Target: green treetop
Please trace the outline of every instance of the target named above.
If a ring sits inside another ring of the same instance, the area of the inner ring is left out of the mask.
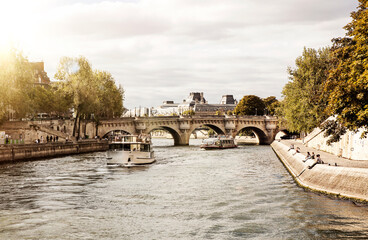
[[[77,133],[79,135],[81,119],[89,119],[93,116],[97,127],[101,118],[106,117],[104,118],[120,117],[123,111],[123,96],[124,92],[122,88],[116,86],[111,74],[105,71],[93,70],[88,60],[83,57],[75,58],[63,57],[60,62],[55,78],[60,80],[59,87],[62,91],[64,96],[69,96],[72,101],[72,106],[75,112],[75,121],[74,125],[73,136]]]
[[[304,48],[302,56],[298,57],[295,62],[296,68],[290,68],[288,69],[290,81],[284,86],[282,93],[284,98],[280,105],[281,111],[278,111],[287,122],[287,127],[290,131],[305,132],[309,132],[320,124],[327,117],[325,113],[326,102],[322,96],[322,90],[327,78],[330,65],[329,48],[324,48],[317,50]]]
[[[333,65],[325,90],[328,100],[330,115],[336,115],[339,123],[351,130],[356,130],[362,127],[368,128],[368,24],[368,0],[359,0],[359,5],[356,11],[351,13],[352,21],[344,27],[347,31],[345,38],[337,38],[333,39],[332,55]],[[335,141],[340,139],[335,137]]]
[[[13,113],[15,117],[20,118],[27,116],[28,113],[32,112],[32,107],[33,105],[30,96],[33,85],[35,81],[34,73],[27,59],[23,55],[22,53],[14,49],[13,49],[0,56],[0,122],[6,120],[9,113]]]
[[[263,99],[263,100],[267,110],[267,115],[275,115],[276,113],[276,109],[279,105],[279,101],[277,100],[275,96],[272,96],[268,97]]]
[[[262,99],[257,96],[253,95],[245,95],[240,101],[236,107],[233,112],[234,112],[235,115],[263,115],[264,113],[265,107],[266,107]]]

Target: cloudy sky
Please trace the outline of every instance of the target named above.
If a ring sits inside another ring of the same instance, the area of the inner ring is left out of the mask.
[[[192,91],[204,92],[205,98],[211,103],[218,103],[223,94],[232,94],[238,99],[245,95],[252,94],[262,97],[274,96],[281,97],[281,91],[288,79],[286,68],[294,65],[295,58],[302,54],[303,47],[318,48],[331,45],[331,39],[346,34],[342,27],[351,21],[350,14],[358,5],[358,0],[182,0],[131,0],[109,1],[87,0],[22,0],[0,0],[0,48],[6,48],[10,44],[22,50],[31,61],[44,61],[49,76],[53,79],[60,57],[65,56],[76,57],[82,55],[89,59],[94,68],[111,72],[118,83],[125,88],[125,107],[132,108],[139,106],[159,106],[165,99],[180,102]]]

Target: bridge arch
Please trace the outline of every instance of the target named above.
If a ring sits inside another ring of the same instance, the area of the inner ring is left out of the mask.
[[[208,127],[212,129],[219,135],[225,135],[225,132],[219,127],[215,125],[211,124],[204,124],[202,125]]]
[[[122,134],[125,135],[131,135],[131,133],[125,130],[121,129],[113,129],[115,130],[111,130],[105,133],[102,137],[102,138],[106,138],[107,136],[107,138],[112,135]]]
[[[216,134],[221,135],[225,135],[226,133],[224,126],[218,125],[211,123],[201,123],[199,124],[193,124],[189,130],[190,134],[191,134],[197,129],[205,127],[209,127],[210,128],[216,132]]]
[[[178,131],[170,127],[166,126],[158,126],[156,127],[150,128],[145,131],[148,134],[155,130],[164,130],[168,132],[172,135],[174,141],[174,145],[176,146],[178,145],[182,145],[182,138]]]
[[[265,131],[257,127],[253,126],[245,126],[247,127],[243,127],[237,131],[235,135],[239,134],[242,130],[248,130],[246,129],[252,130],[257,137],[260,145],[269,144],[269,138],[265,132]]]

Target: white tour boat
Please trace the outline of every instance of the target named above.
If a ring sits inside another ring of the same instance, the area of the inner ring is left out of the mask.
[[[124,135],[115,140],[110,143],[110,149],[109,154],[110,156],[107,163],[109,165],[117,165],[126,167],[141,166],[154,163],[155,162],[154,153],[152,149],[150,136],[144,137],[133,135]]]
[[[236,148],[237,146],[234,141],[234,139],[230,137],[221,136],[217,138],[212,138],[204,139],[201,145],[200,144],[200,148],[207,150],[217,149],[221,149]]]

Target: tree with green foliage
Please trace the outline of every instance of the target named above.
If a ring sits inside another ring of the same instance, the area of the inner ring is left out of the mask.
[[[326,108],[326,100],[322,96],[322,91],[327,78],[330,67],[330,57],[328,48],[324,48],[317,50],[304,48],[302,56],[298,57],[295,62],[296,68],[288,68],[289,78],[290,81],[284,86],[282,93],[284,97],[283,101],[280,104],[281,111],[279,111],[281,115],[287,122],[287,128],[291,131],[304,132],[308,133],[316,127],[327,118],[325,110]]]
[[[224,114],[225,113],[221,110],[217,110],[215,113],[215,115],[219,116],[223,116]]]
[[[208,128],[207,133],[209,137],[213,137],[214,136],[218,134],[211,128]]]
[[[252,129],[248,128],[244,128],[246,129],[242,129],[238,134],[240,136],[253,136],[251,137],[255,136],[255,135]]]
[[[80,130],[80,122],[81,118],[87,116],[92,113],[92,110],[95,109],[98,102],[96,87],[96,82],[94,77],[92,68],[89,62],[86,58],[82,57],[77,58],[63,57],[60,61],[57,71],[55,75],[55,78],[61,81],[60,86],[66,94],[71,96],[73,101],[72,106],[74,110],[75,114],[75,118],[73,130],[73,136],[76,136],[77,132],[79,137]]]
[[[191,109],[190,110],[186,110],[182,112],[182,115],[187,116],[191,116],[195,115],[195,111]]]
[[[55,100],[53,94],[54,96],[54,91],[49,87],[39,85],[32,88],[31,98],[33,103],[33,108],[35,113],[52,113],[54,109],[54,102]]]
[[[97,96],[99,101],[98,100],[98,105],[95,111],[95,116],[98,115],[104,118],[109,118],[120,117],[122,114],[124,109],[123,106],[124,92],[121,86],[117,87],[114,79],[110,73],[105,71],[96,70],[94,73],[94,77],[96,78],[96,82],[98,86],[98,92]]]
[[[98,102],[95,106],[93,113],[93,120],[95,124],[96,128],[96,136],[97,134],[101,119],[106,118],[112,118],[119,117],[123,114],[124,108],[123,106],[124,92],[123,88],[121,86],[117,87],[114,79],[110,73],[105,71],[95,70],[94,75],[96,82],[98,86],[97,93],[96,97],[98,98]]]
[[[275,96],[271,96],[263,99],[267,112],[266,114],[269,115],[275,115],[276,111],[276,109],[279,105],[279,101],[277,100]]]
[[[49,89],[49,91],[52,91],[53,103],[52,113],[57,116],[60,117],[70,117],[70,110],[72,106],[73,102],[72,95],[69,93],[64,91],[62,87],[61,86],[60,82],[54,82]]]
[[[336,115],[338,124],[327,123],[325,127],[332,133],[332,142],[340,140],[340,135],[344,133],[343,127],[353,131],[362,128],[368,129],[368,24],[368,0],[359,0],[359,5],[356,11],[351,13],[352,21],[343,28],[347,31],[345,37],[333,39],[332,54],[332,68],[325,89],[325,94],[328,99],[328,110],[331,115]],[[367,134],[368,131],[364,131],[363,136]],[[330,129],[335,127],[335,130]]]
[[[257,96],[253,95],[247,95],[243,97],[233,111],[235,115],[263,115],[264,113],[265,107],[266,107],[263,100]]]
[[[229,116],[232,116],[234,114],[233,111],[229,110],[228,110],[226,114]]]
[[[14,114],[16,118],[22,118],[27,116],[32,110],[33,105],[30,97],[33,85],[35,81],[35,75],[27,58],[19,51],[15,49],[13,49],[0,56],[0,122],[6,121],[10,113]]]
[[[124,92],[122,88],[115,85],[115,82],[111,74],[105,71],[93,70],[91,65],[87,59],[83,57],[75,58],[63,57],[60,62],[55,78],[60,80],[59,86],[64,96],[70,97],[72,101],[72,106],[74,110],[75,118],[73,130],[73,136],[79,137],[80,133],[80,125],[83,120],[85,123],[93,117],[97,129],[99,123],[102,118],[107,118],[120,117],[123,112],[123,96]]]

